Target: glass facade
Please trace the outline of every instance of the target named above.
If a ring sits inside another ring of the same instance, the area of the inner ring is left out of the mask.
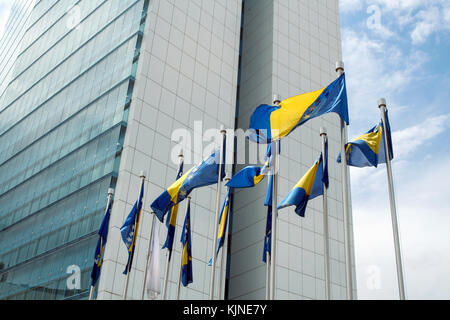
[[[4,26],[4,31],[2,36],[0,36],[0,100],[12,75],[13,64],[20,50],[20,44],[24,36],[28,22],[30,19],[31,12],[35,2],[35,0],[21,0],[13,3],[9,13],[9,18]]]
[[[115,187],[127,123],[130,104],[149,0],[40,0],[35,3],[28,20],[15,62],[12,66],[8,83],[0,100],[0,299],[87,299],[98,229],[103,217],[108,187]],[[81,288],[72,290],[67,285],[67,279],[71,276],[69,267],[75,265],[81,269]],[[7,36],[16,36],[18,31],[6,29]],[[6,49],[1,57],[12,54]]]

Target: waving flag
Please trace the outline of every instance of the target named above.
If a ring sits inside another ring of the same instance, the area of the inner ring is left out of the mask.
[[[219,219],[220,223],[219,224],[219,229],[217,243],[218,243],[216,256],[219,254],[220,250],[223,246],[225,241],[229,214],[230,202],[231,188],[229,188],[224,202],[221,211]],[[212,258],[211,258],[208,264],[208,266],[212,266]]]
[[[323,184],[328,179],[324,176],[323,159],[322,152],[318,160],[314,165],[281,202],[277,209],[282,209],[291,206],[296,206],[296,212],[299,216],[304,217],[306,208],[307,206],[308,200],[316,198],[318,196],[323,195]]]
[[[269,145],[265,156],[266,162],[262,168],[257,166],[250,166],[246,167],[233,176],[233,177],[226,185],[227,187],[236,188],[245,188],[254,187],[262,181],[266,175],[270,174],[271,164],[272,160],[271,145]]]
[[[309,120],[331,112],[336,113],[349,125],[349,120],[347,99],[345,77],[345,73],[328,86],[320,90],[292,97],[281,102],[279,107],[266,105],[262,105],[257,108],[251,116],[250,125],[250,129],[252,133],[249,138],[254,141],[260,143],[269,143],[272,141],[280,139],[288,135],[297,128]]]
[[[378,164],[382,163],[386,163],[385,141],[383,129],[383,124],[381,123],[374,127],[365,134],[362,135],[346,145],[346,152],[347,162],[349,166],[360,167],[378,167]],[[392,144],[389,122],[387,112],[386,114],[386,120],[389,155],[391,160],[394,158]],[[339,154],[337,162],[341,164],[341,154]]]
[[[152,300],[156,299],[161,292],[160,266],[160,253],[159,230],[159,226],[154,219],[152,229],[152,235],[149,250],[147,265],[147,278],[146,289],[147,293]]]
[[[272,211],[273,205],[272,207],[273,182],[273,178],[272,174],[269,178],[269,181],[264,205],[267,206],[267,214],[266,227],[264,243],[263,258],[263,262],[266,263],[267,261],[267,252],[270,256],[271,252],[271,242],[272,220]]]
[[[163,249],[166,248],[169,250],[169,256],[171,256],[172,252],[174,239],[177,220],[178,210],[179,205],[178,203],[174,205],[173,205],[171,209],[170,208],[170,213],[167,219],[166,220],[166,225],[168,229],[167,234],[166,240],[163,246]],[[183,172],[184,162],[181,162],[177,176],[176,180],[178,180],[183,176]]]
[[[95,286],[97,282],[100,275],[102,263],[103,263],[104,250],[107,240],[109,222],[110,218],[111,208],[111,202],[109,202],[106,212],[98,233],[99,235],[99,239],[96,247],[94,265],[91,274],[91,286]]]
[[[243,169],[234,176],[226,185],[227,187],[236,188],[247,188],[255,186],[263,180],[266,173],[266,166],[262,168],[255,166],[250,166]]]
[[[218,182],[220,161],[220,150],[217,150],[210,156],[195,167],[190,170],[186,173],[174,183],[165,191],[152,203],[151,207],[160,221],[163,222],[166,214],[172,207],[185,199],[194,189],[214,184]],[[222,166],[222,171],[220,176],[221,181],[225,176],[225,166]],[[225,149],[223,155],[223,159],[225,159]]]
[[[328,137],[326,137],[325,142],[325,155],[323,161],[323,183],[324,183],[326,188],[328,189],[329,187],[329,180],[328,161]]]
[[[144,183],[142,183],[139,198],[134,205],[130,213],[126,219],[120,230],[121,232],[122,239],[126,246],[129,254],[126,268],[123,274],[127,274],[129,270],[131,270],[135,248],[138,231],[140,219],[142,208],[142,202],[144,190]]]
[[[190,202],[188,202],[188,206],[186,216],[182,233],[181,242],[183,245],[182,259],[181,274],[181,281],[184,287],[193,282],[192,258],[191,251],[191,232],[190,209]]]

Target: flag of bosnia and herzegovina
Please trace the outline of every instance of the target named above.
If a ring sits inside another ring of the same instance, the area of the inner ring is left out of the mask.
[[[386,163],[385,138],[385,134],[382,122],[379,123],[379,124],[371,129],[366,133],[362,135],[345,145],[347,164],[350,166],[362,168],[365,167],[377,167],[381,163]],[[389,120],[386,112],[386,120],[388,148],[390,160],[394,158]],[[336,162],[341,163],[341,155],[340,153]]]
[[[349,125],[349,120],[347,96],[346,92],[345,73],[328,86],[317,91],[307,93],[292,97],[282,101],[279,106],[262,105],[257,108],[251,116],[250,125],[250,131],[252,132],[249,137],[252,140],[259,143],[269,143],[272,141],[278,140],[288,135],[297,128],[309,120],[331,112],[336,113]]]
[[[308,200],[316,198],[318,196],[323,195],[324,187],[324,183],[329,180],[324,176],[323,160],[322,152],[319,158],[313,166],[301,179],[281,202],[278,207],[278,209],[282,209],[291,206],[297,206],[295,211],[299,216],[304,217],[305,215],[305,211],[307,206]]]
[[[191,169],[175,182],[154,201],[151,205],[151,207],[160,221],[164,222],[164,217],[168,211],[174,205],[184,200],[194,189],[214,184],[218,182],[220,161],[220,150],[216,150],[214,153],[195,167]],[[225,176],[225,165],[223,165],[221,174],[220,175],[221,181]],[[223,151],[222,163],[224,163],[225,155],[225,150]]]

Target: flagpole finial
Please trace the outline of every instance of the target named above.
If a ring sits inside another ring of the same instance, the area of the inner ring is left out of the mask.
[[[181,148],[180,152],[178,156],[180,158],[184,158],[184,150]]]
[[[277,105],[281,103],[281,98],[279,94],[273,94],[273,102],[276,106]]]
[[[321,136],[325,135],[326,137],[327,133],[327,129],[325,127],[321,127],[320,130],[320,136]]]
[[[115,190],[113,188],[109,188],[108,191],[108,195],[112,195],[111,196],[114,194]]]
[[[145,171],[141,171],[140,173],[140,177],[141,179],[145,179],[146,177],[146,172]]]
[[[378,101],[379,108],[386,107],[387,103],[386,105],[386,99],[384,98],[380,98]]]
[[[342,61],[337,61],[336,64],[336,72],[340,72],[343,73],[344,71],[344,62]]]
[[[225,135],[227,132],[225,129],[224,125],[221,125],[220,129],[220,133],[223,135]]]
[[[231,174],[228,172],[227,172],[225,177],[225,181],[227,182],[231,180]]]

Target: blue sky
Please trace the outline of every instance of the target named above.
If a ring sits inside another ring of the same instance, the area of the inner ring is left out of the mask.
[[[450,0],[340,0],[343,52],[346,67],[351,123],[348,137],[353,138],[365,132],[376,124],[380,118],[377,101],[381,96],[387,99],[393,133],[395,158],[393,164],[405,273],[407,297],[411,299],[450,299],[450,188],[447,182],[450,178],[450,145],[447,141],[450,125],[450,31]],[[359,299],[396,299],[398,295],[385,165],[378,168],[351,169],[353,210],[358,290]],[[13,0],[0,0],[0,38],[2,33]]]
[[[450,145],[447,141],[450,125],[450,63],[450,1],[444,0],[340,0],[343,49],[343,56],[346,67],[351,123],[349,130],[350,139],[360,135],[377,123],[380,117],[376,101],[383,96],[387,99],[396,158],[393,165],[407,295],[408,299],[450,299],[450,277],[448,273],[450,262],[450,189],[447,182],[450,178]],[[377,169],[351,169],[353,211],[357,270],[358,294],[360,299],[396,299],[398,295],[386,171],[384,164]]]

